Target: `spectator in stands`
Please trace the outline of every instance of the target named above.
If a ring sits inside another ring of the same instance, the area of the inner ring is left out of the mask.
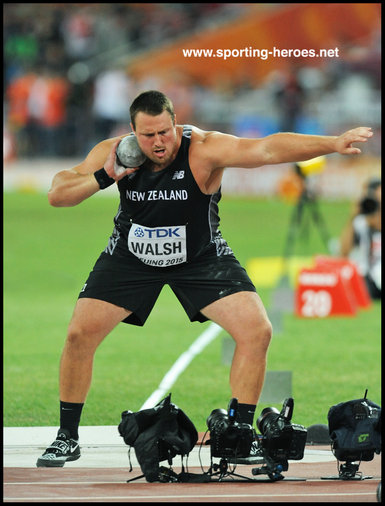
[[[32,71],[27,71],[11,79],[6,89],[6,110],[8,122],[7,127],[9,131],[15,135],[16,145],[16,156],[22,156],[29,154],[32,148],[32,142],[29,129],[29,117],[28,102],[31,89],[37,77],[36,73]]]
[[[31,87],[28,99],[28,106],[29,116],[34,136],[34,145],[37,151],[40,156],[60,156],[63,143],[61,138],[66,120],[66,102],[69,88],[67,80],[47,69],[43,69],[33,83]]]
[[[113,132],[121,123],[125,124],[129,118],[129,108],[132,98],[132,84],[130,79],[125,70],[121,68],[116,67],[108,69],[97,76],[94,85],[93,110],[95,121],[95,133],[96,143],[103,139],[112,136]]]

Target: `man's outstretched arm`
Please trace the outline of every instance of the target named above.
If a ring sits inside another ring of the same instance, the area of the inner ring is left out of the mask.
[[[334,153],[353,155],[360,154],[361,150],[352,144],[366,142],[373,134],[371,128],[359,127],[343,133],[339,136],[323,136],[292,133],[278,133],[259,139],[241,138],[229,135],[212,132],[208,133],[203,148],[207,153],[207,157],[211,159],[213,168],[218,167],[234,167],[253,168],[265,165],[304,161],[319,156]]]

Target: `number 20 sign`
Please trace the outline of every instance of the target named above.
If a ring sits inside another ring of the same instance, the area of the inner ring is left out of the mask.
[[[298,286],[296,292],[296,297],[295,310],[297,315],[306,318],[322,318],[335,315],[352,315],[356,314],[357,306],[354,296],[351,292],[348,283],[343,278],[337,269],[316,268],[312,269],[302,269],[299,274],[298,281]]]

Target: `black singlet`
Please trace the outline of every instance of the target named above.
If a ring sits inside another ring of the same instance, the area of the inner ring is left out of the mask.
[[[147,265],[157,267],[168,267],[190,262],[205,253],[215,253],[219,256],[232,254],[232,251],[223,238],[219,230],[218,203],[221,197],[221,189],[210,195],[202,193],[195,180],[190,168],[188,158],[192,127],[184,124],[180,147],[175,159],[169,166],[156,173],[143,167],[136,172],[119,181],[120,203],[118,211],[114,219],[115,226],[104,253],[118,260],[135,257]]]

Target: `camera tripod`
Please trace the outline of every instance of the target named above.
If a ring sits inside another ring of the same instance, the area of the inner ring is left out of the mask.
[[[249,477],[235,473],[235,469],[229,470],[228,462],[226,458],[221,458],[219,464],[211,463],[211,466],[206,474],[211,478],[217,476],[218,476],[218,482],[223,481],[227,478],[234,480],[233,476],[251,482],[274,482],[282,480],[285,478],[280,472],[288,470],[288,466],[287,462],[278,464],[273,462],[273,461],[265,456],[265,464],[261,467],[254,467],[251,471],[253,476],[267,475],[269,479],[258,479]],[[307,481],[303,478],[295,478],[291,477],[285,480],[288,481]]]
[[[292,255],[296,237],[297,237],[301,226],[302,226],[303,235],[308,239],[309,233],[309,222],[305,222],[305,212],[307,209],[313,221],[318,228],[321,237],[327,250],[329,250],[329,242],[330,236],[323,217],[319,209],[316,195],[313,191],[309,189],[307,180],[305,176],[302,176],[303,180],[303,189],[299,197],[297,204],[292,213],[291,217],[283,255],[284,259],[288,259]]]
[[[362,472],[358,471],[360,465],[354,462],[348,461],[346,463],[339,466],[339,474],[334,476],[321,477],[321,479],[336,480],[359,480],[372,479],[374,476],[363,476]]]
[[[253,479],[239,474],[235,473],[235,467],[233,470],[229,470],[228,462],[226,458],[221,458],[218,464],[212,462],[207,474],[211,477],[218,476],[218,481],[223,481],[227,477],[233,478],[233,476],[244,479],[247,481],[254,481]]]
[[[283,261],[282,269],[282,273],[272,295],[272,305],[269,311],[269,315],[277,333],[281,332],[282,322],[282,312],[293,312],[294,308],[294,295],[289,278],[289,260],[293,255],[295,243],[300,233],[308,240],[309,234],[310,217],[317,227],[327,251],[329,251],[329,242],[330,236],[324,219],[319,209],[317,199],[315,194],[308,186],[306,176],[300,174],[303,181],[303,188],[296,205],[291,215],[288,231],[286,238],[282,257]]]

